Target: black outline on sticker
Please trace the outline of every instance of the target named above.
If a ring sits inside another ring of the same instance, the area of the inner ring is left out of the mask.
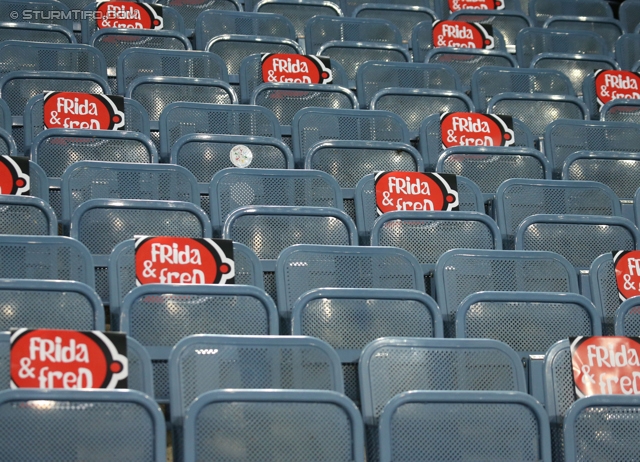
[[[0,160],[7,168],[10,172],[12,177],[12,191],[7,195],[24,195],[22,194],[30,191],[30,176],[25,174],[18,165],[10,156],[4,155],[0,156]],[[19,188],[16,183],[18,179],[23,179],[25,182],[25,186]]]

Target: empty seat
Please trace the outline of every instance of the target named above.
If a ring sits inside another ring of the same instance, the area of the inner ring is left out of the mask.
[[[625,33],[619,37],[615,44],[615,57],[621,69],[628,70],[632,70],[640,60],[640,35],[633,33]],[[638,4],[640,7],[640,2],[632,1],[627,0],[623,5],[632,4]]]
[[[606,51],[609,56],[614,54],[616,41],[625,31],[620,21],[611,18],[593,17],[586,17],[581,13],[576,16],[553,16],[546,20],[543,28],[565,30],[574,30],[594,32],[604,39],[607,47]]]
[[[176,9],[184,21],[185,32],[188,36],[192,37],[197,24],[197,18],[199,14],[207,10],[243,11],[240,3],[235,0],[201,0],[186,2],[179,0],[160,0],[156,3]]]
[[[11,308],[0,311],[0,331],[7,331],[18,328],[68,329],[77,330],[105,330],[105,319],[104,310],[101,300],[92,288],[83,283],[74,281],[56,281],[21,279],[1,279],[0,284],[0,304]],[[0,388],[4,388],[4,384],[0,384]]]
[[[485,66],[476,70],[473,74],[471,82],[471,93],[476,110],[483,112],[487,110],[487,105],[492,98],[502,93],[518,93],[545,94],[574,96],[574,90],[570,80],[565,75],[558,71],[550,69],[510,68],[505,68],[489,66]]]
[[[332,207],[339,209],[343,209],[342,196],[338,182],[328,174],[320,171],[302,170],[258,169],[227,168],[215,174],[209,185],[210,211],[210,217],[213,229],[215,235],[220,235],[226,219],[235,210],[241,207],[260,205],[296,206]]]
[[[322,108],[306,108],[299,111],[293,119],[292,134],[293,151],[296,164],[300,166],[314,144],[326,140],[360,140],[409,142],[409,133],[405,123],[395,114],[384,111],[372,111],[329,109]]]
[[[500,32],[504,39],[506,51],[512,54],[516,52],[516,39],[519,31],[525,28],[534,26],[531,19],[524,13],[515,9],[507,9],[505,10],[471,10],[457,11],[451,14],[450,19],[453,20],[489,24]]]
[[[383,19],[392,23],[398,28],[402,36],[402,43],[409,47],[412,45],[412,33],[413,29],[418,23],[428,21],[434,21],[438,18],[436,12],[428,8],[424,7],[406,5],[390,4],[369,3],[360,5],[353,11],[353,16],[359,18]]]
[[[70,32],[73,32],[73,25],[71,11],[64,3],[56,0],[8,0],[0,4],[0,16],[5,20],[21,23],[32,23],[58,25],[64,28]]]
[[[72,164],[67,168],[62,176],[61,194],[62,198],[62,222],[68,224],[75,209],[84,202],[93,199],[130,199],[163,200],[190,202],[199,206],[200,200],[196,179],[189,171],[176,165],[127,163],[88,161],[80,161]]]
[[[277,461],[285,459],[324,461],[328,462],[347,461],[364,462],[364,435],[361,417],[357,409],[351,401],[342,395],[332,391],[272,390],[218,390],[202,394],[186,414],[184,434],[185,462],[193,462],[204,459],[212,460],[227,456],[229,447],[225,442],[231,439],[245,461]]]
[[[5,22],[0,22],[0,42],[10,40],[15,40],[36,42],[57,43],[68,44],[76,42],[73,31],[58,25],[37,24],[27,23]]]
[[[293,23],[297,39],[305,39],[305,25],[309,19],[316,15],[329,16],[343,16],[343,13],[335,2],[314,0],[302,3],[292,0],[263,0],[255,3],[254,11],[261,13],[274,13],[283,15]]]
[[[640,311],[638,308],[640,300],[638,297],[633,297],[621,303],[615,313],[615,323],[614,327],[616,336],[638,337],[640,334],[640,318],[638,315]]]
[[[14,140],[9,131],[0,128],[0,155],[5,156],[17,156],[19,153],[16,145]],[[9,120],[11,119],[9,115]]]
[[[123,300],[130,291],[137,287],[135,269],[135,241],[130,239],[122,242],[115,247],[109,258],[109,291],[110,311],[118,313]],[[251,250],[242,244],[233,243],[234,268],[235,272],[234,278],[235,284],[251,285],[263,289],[263,279],[259,260]]]
[[[640,101],[636,100],[616,99],[605,104],[600,110],[600,120],[604,121],[621,122],[628,122],[636,124],[640,124]]]
[[[419,291],[408,289],[379,289],[322,288],[308,291],[295,302],[292,315],[292,335],[307,335],[324,340],[334,348],[341,360],[345,385],[345,395],[358,404],[360,400],[358,377],[358,360],[362,349],[370,342],[378,338],[393,336],[406,337],[442,337],[442,320],[439,309],[432,298]]]
[[[574,292],[579,294],[579,288],[576,270],[567,259],[558,254],[550,252],[536,252],[488,250],[454,249],[443,254],[436,263],[435,277],[437,301],[442,313],[446,331],[453,335],[455,314],[460,302],[467,296],[480,291]]]
[[[631,123],[566,120],[557,120],[548,125],[544,137],[544,152],[552,163],[554,170],[554,178],[560,178],[563,163],[570,154],[579,151],[609,151],[638,152],[637,147],[640,143],[640,125]]]
[[[618,13],[619,18],[627,32],[631,33],[640,23],[640,5],[637,1],[631,0],[632,1],[627,0],[620,5]]]
[[[153,367],[155,398],[162,403],[169,403],[169,384],[168,361],[172,347],[185,337],[197,334],[246,335],[278,335],[278,314],[274,303],[262,290],[255,287],[239,285],[179,285],[149,284],[134,288],[124,299],[122,305],[116,310],[111,310],[112,322],[118,320],[114,327],[140,342],[148,351]]]
[[[606,1],[598,0],[589,0],[585,1],[579,0],[530,0],[529,5],[529,16],[535,21],[537,26],[542,26],[546,20],[553,16],[565,15],[582,16],[588,16],[612,18],[613,14],[611,7]]]
[[[435,12],[440,16],[443,14],[441,6],[442,6],[441,2],[437,0],[400,0],[402,1],[395,2],[394,5],[402,5],[415,6],[429,9]],[[340,0],[339,5],[345,16],[352,16],[353,11],[363,3],[355,0]],[[366,3],[377,4],[389,4],[387,0],[377,0],[373,1],[369,1]]]
[[[259,106],[233,105],[219,105],[199,103],[178,102],[167,105],[160,117],[160,152],[163,159],[168,159],[174,146],[180,137],[189,134],[197,133],[231,135],[244,135],[279,138],[281,135],[279,122],[273,113],[267,109]]]
[[[374,174],[367,174],[356,185],[354,198],[356,222],[361,244],[366,246],[370,241],[370,233],[375,221],[378,217],[375,195],[375,183]],[[457,179],[458,205],[460,211],[485,212],[485,202],[482,193],[476,184],[467,178],[458,175]]]
[[[394,397],[384,408],[379,425],[380,461],[407,460],[418,461],[441,460],[522,460],[551,461],[551,444],[548,417],[540,403],[524,393],[512,392],[475,392],[411,391]],[[446,436],[440,431],[447,427]]]
[[[307,54],[320,54],[319,50],[325,43],[337,41],[390,43],[391,44],[402,45],[402,38],[400,30],[386,18],[367,18],[324,16],[319,15],[313,17],[306,22],[304,35],[305,43],[305,50]]]
[[[106,304],[109,299],[109,285],[107,268],[109,256],[118,243],[136,236],[164,236],[211,237],[211,229],[209,219],[200,208],[191,203],[172,201],[157,201],[126,199],[117,200],[109,199],[91,199],[78,207],[73,213],[70,224],[70,236],[87,246],[92,255],[96,274],[96,290]]]
[[[170,50],[134,47],[123,51],[118,58],[117,67],[118,94],[125,95],[128,87],[136,78],[146,76],[168,76],[213,79],[228,81],[228,74],[225,62],[215,54],[202,51]]]
[[[589,269],[590,287],[590,295],[596,307],[601,311],[603,319],[603,329],[604,335],[614,335],[614,328],[616,313],[617,309],[621,306],[621,301],[618,290],[612,252],[619,249],[610,250],[595,258]]]
[[[307,291],[324,287],[347,288],[413,289],[424,292],[424,284],[421,267],[415,257],[402,249],[387,247],[357,247],[314,245],[296,245],[284,250],[278,258],[276,269],[276,280],[278,295],[278,307],[281,318],[290,318],[293,310],[295,301]]]
[[[576,215],[621,216],[619,200],[611,189],[603,184],[591,181],[577,181],[539,180],[514,178],[506,181],[498,187],[496,201],[496,218],[503,236],[505,248],[513,248],[515,236],[520,225],[528,217],[539,214],[565,214]],[[575,237],[583,238],[583,235]]]
[[[28,196],[21,196],[6,194],[0,194],[0,209],[1,213],[0,224],[0,234],[15,235],[47,235],[58,236],[58,221],[55,213],[49,204],[40,198]]]
[[[89,391],[69,390],[43,390],[25,389],[0,391],[0,399],[2,438],[0,457],[7,460],[24,458],[42,460],[57,458],[61,460],[89,459],[106,457],[124,461],[139,461],[158,462],[166,460],[166,428],[161,410],[152,398],[134,390],[93,390]]]
[[[358,100],[361,108],[368,109],[373,98],[379,91],[388,88],[404,88],[450,90],[461,90],[460,80],[454,70],[445,64],[382,62],[371,61],[363,64],[359,67],[356,76],[356,83]]]
[[[548,29],[537,27],[523,28],[518,34],[516,38],[516,51],[519,64],[523,67],[528,67],[536,56],[543,53],[557,53],[580,54],[605,55],[610,52],[603,38],[594,32],[577,30],[567,31]]]

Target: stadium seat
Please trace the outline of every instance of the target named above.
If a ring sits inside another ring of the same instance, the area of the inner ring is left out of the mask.
[[[581,13],[576,16],[553,16],[546,20],[543,27],[549,29],[591,31],[597,34],[603,38],[607,46],[607,54],[613,56],[616,42],[620,36],[626,32],[620,21],[611,18],[595,17],[586,17]]]
[[[2,213],[0,216],[0,234],[13,235],[39,235],[44,236],[49,235],[54,236],[58,236],[58,221],[55,213],[49,204],[37,197],[13,195],[7,194],[0,194],[0,210]]]
[[[58,25],[54,25],[27,23],[5,22],[0,22],[0,42],[11,40],[52,43],[71,44],[77,43],[72,31],[64,27]]]
[[[614,330],[616,311],[619,307],[621,303],[617,286],[612,252],[620,249],[613,249],[595,258],[589,269],[590,287],[590,297],[597,308],[601,311],[603,318],[603,329],[604,335],[614,335]]]
[[[631,33],[640,23],[640,3],[635,0],[628,0],[620,4],[618,15],[619,18],[627,32]]]
[[[520,30],[533,26],[532,20],[524,13],[515,9],[495,10],[468,10],[458,11],[450,15],[449,19],[458,21],[473,22],[491,25],[495,29],[497,29],[504,38],[506,51],[512,54],[516,53],[516,38]]]
[[[427,8],[435,12],[440,17],[443,15],[441,2],[437,0],[404,0],[401,2],[397,2],[393,4],[400,5],[416,6],[418,7]],[[354,0],[340,0],[339,5],[345,16],[351,16],[356,8],[362,4],[361,2]],[[367,1],[367,3],[376,4],[389,4],[387,0],[376,0],[372,1]]]
[[[564,15],[587,16],[613,18],[613,13],[611,7],[606,1],[598,0],[576,1],[578,0],[530,0],[529,5],[529,15],[535,22],[537,26],[542,26],[549,17]]]
[[[621,69],[626,70],[631,70],[638,61],[640,61],[640,35],[633,33],[625,33],[619,37],[615,44],[615,57]],[[622,4],[625,5],[633,4],[637,7],[640,6],[640,2],[635,0],[628,0]],[[622,17],[621,21],[624,21],[624,17]],[[634,29],[628,29],[629,32]]]
[[[638,315],[640,311],[638,308],[640,300],[638,297],[632,297],[621,303],[615,313],[614,323],[614,333],[616,336],[637,337],[640,335],[640,324]]]
[[[628,122],[636,124],[640,124],[640,101],[629,99],[617,99],[610,101],[603,106],[600,111],[600,120],[604,121],[621,122]]]
[[[60,26],[73,33],[73,23],[70,9],[62,2],[55,0],[8,0],[0,3],[0,17],[6,20],[21,23],[47,24]]]
[[[7,460],[23,458],[38,460],[54,457],[63,460],[88,459],[105,457],[125,461],[137,461],[160,462],[166,460],[166,428],[161,410],[150,397],[137,391],[95,390],[88,391],[72,390],[47,390],[26,389],[0,391],[1,426],[2,430],[0,457]]]
[[[238,1],[234,0],[201,0],[185,2],[180,0],[158,0],[157,4],[171,7],[176,9],[184,21],[185,32],[189,37],[193,37],[197,22],[197,18],[201,12],[208,10],[242,11],[242,7]]]
[[[343,16],[343,13],[337,4],[329,1],[311,0],[301,3],[294,0],[262,0],[254,4],[254,11],[260,13],[274,13],[283,15],[293,23],[298,40],[302,43],[305,37],[305,25],[308,20],[317,15],[328,16]]]
[[[398,28],[402,36],[402,43],[406,46],[411,47],[412,43],[411,39],[413,29],[418,23],[426,21],[436,21],[437,15],[433,10],[424,7],[393,4],[383,4],[369,3],[360,5],[353,11],[353,17],[360,18],[383,19],[392,23]]]

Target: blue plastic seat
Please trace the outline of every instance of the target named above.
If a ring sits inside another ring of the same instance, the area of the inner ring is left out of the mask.
[[[0,17],[7,21],[11,21],[19,23],[27,23],[57,25],[64,28],[71,33],[73,32],[73,23],[70,9],[62,2],[55,0],[8,0],[0,3]]]
[[[244,135],[279,138],[281,134],[279,122],[273,113],[267,109],[259,106],[235,105],[219,105],[199,103],[177,102],[168,105],[163,111],[160,117],[160,154],[163,159],[169,159],[173,147],[181,136],[196,133],[230,135]]]
[[[398,28],[402,36],[402,43],[409,48],[412,46],[412,33],[413,29],[418,23],[426,21],[434,21],[438,19],[436,12],[431,9],[424,7],[393,4],[384,4],[366,3],[358,6],[353,12],[354,17],[361,18],[382,19],[390,22]]]
[[[400,5],[415,6],[423,8],[427,8],[437,13],[438,17],[442,17],[442,3],[438,0],[401,0],[394,3],[394,5]],[[356,0],[340,0],[339,5],[345,16],[351,16],[356,8],[362,4],[362,3]],[[387,0],[375,0],[371,1],[367,1],[367,3],[374,4],[389,4]]]
[[[234,0],[199,0],[187,2],[176,0],[158,0],[157,4],[167,6],[175,9],[184,20],[184,26],[186,35],[193,38],[197,24],[197,18],[203,11],[209,10],[242,11],[242,7],[238,1]]]
[[[228,74],[225,62],[217,54],[201,51],[179,50],[167,50],[147,48],[138,48],[134,47],[123,51],[118,57],[117,66],[117,78],[118,94],[126,96],[128,87],[136,78],[146,76],[164,76],[185,77],[209,79],[216,79],[228,82]]]
[[[310,0],[303,3],[293,0],[263,0],[259,1],[253,0],[255,2],[253,11],[261,13],[274,13],[283,15],[291,21],[295,28],[296,36],[301,43],[305,36],[305,25],[309,19],[316,15],[329,16],[344,16],[337,3],[324,0]]]
[[[158,236],[211,237],[211,226],[207,216],[200,208],[191,203],[174,201],[122,199],[91,199],[76,208],[72,215],[69,229],[71,237],[86,245],[92,255],[96,276],[96,290],[106,304],[109,299],[109,280],[107,271],[109,256],[116,245],[135,236]]]
[[[6,101],[0,98],[0,128],[7,132],[7,135],[11,135],[12,125],[12,118],[11,111]]]
[[[590,286],[590,297],[597,308],[601,311],[603,318],[603,327],[604,335],[614,335],[614,328],[616,313],[617,309],[621,306],[621,302],[617,285],[612,252],[616,250],[611,250],[595,258],[591,265],[589,270]]]
[[[607,47],[607,54],[613,56],[616,42],[620,36],[626,32],[621,22],[613,18],[599,17],[589,17],[581,13],[574,16],[565,16],[561,15],[548,18],[545,22],[543,27],[550,29],[588,31],[596,33],[604,39]]]
[[[384,408],[379,424],[380,460],[386,462],[397,460],[428,461],[438,456],[442,460],[524,460],[551,461],[551,443],[548,417],[542,405],[536,400],[521,392],[410,391],[396,396]],[[447,428],[447,436],[441,433],[442,428]]]
[[[631,70],[638,61],[640,61],[640,35],[633,33],[625,33],[619,37],[615,44],[615,57],[621,69],[626,70]],[[633,0],[628,0],[622,5],[633,4],[640,6],[640,2]]]
[[[609,53],[609,48],[603,38],[594,32],[581,30],[574,30],[568,31],[549,29],[538,27],[529,27],[519,31],[516,38],[516,51],[519,64],[523,67],[529,67],[533,59],[539,54],[546,53],[585,54],[601,55],[605,55]]]
[[[361,245],[367,245],[370,241],[370,234],[376,219],[378,218],[374,188],[375,184],[374,173],[363,176],[356,186],[354,196],[356,223],[360,239]],[[469,179],[461,176],[456,176],[459,207],[459,211],[467,211],[485,213],[485,203],[483,195],[477,185]]]
[[[628,122],[636,124],[640,123],[640,101],[635,100],[618,99],[607,102],[600,110],[600,120],[604,121],[623,122]]]
[[[169,403],[169,382],[168,361],[172,347],[185,337],[197,334],[246,335],[278,335],[278,314],[274,303],[262,290],[252,286],[236,285],[185,285],[149,284],[134,288],[124,299],[121,306],[116,310],[111,310],[112,321],[118,320],[114,328],[137,340],[145,347],[152,361],[153,369],[155,397],[159,403]]]
[[[549,124],[545,130],[544,141],[544,152],[552,163],[554,171],[554,178],[560,178],[563,164],[567,157],[577,151],[610,151],[637,152],[640,141],[640,125],[631,123],[567,120],[560,119]]]
[[[511,347],[520,355],[528,373],[528,392],[544,404],[544,375],[542,357],[551,346],[560,340],[580,336],[602,336],[602,316],[589,299],[581,295],[564,293],[524,292],[488,292],[471,294],[462,301],[456,312],[456,338],[488,338],[503,342]]]
[[[449,19],[468,22],[473,22],[491,25],[494,29],[499,31],[504,39],[506,51],[512,54],[516,53],[516,39],[520,30],[529,27],[533,27],[533,23],[526,13],[510,8],[503,10],[470,10],[458,11],[450,15]]]
[[[494,97],[502,93],[512,93],[549,94],[553,95],[574,96],[574,90],[570,80],[559,71],[548,69],[514,68],[507,68],[488,66],[484,66],[473,73],[471,81],[471,90],[473,101],[477,111],[486,112],[489,101]]]
[[[104,309],[101,301],[94,289],[81,282],[73,281],[56,281],[21,279],[0,279],[0,302],[6,306],[11,306],[11,310],[4,310],[0,315],[0,331],[9,331],[16,328],[30,328],[86,330],[105,331],[105,320]],[[0,388],[4,388],[4,384],[0,384]]]
[[[640,3],[635,0],[627,0],[620,5],[618,13],[619,18],[626,30],[630,33],[640,24]]]
[[[529,5],[529,15],[535,22],[537,26],[542,26],[549,17],[563,15],[586,16],[613,18],[613,14],[611,6],[605,1],[599,0],[530,0]]]
[[[0,22],[0,42],[10,40],[68,44],[77,43],[72,31],[63,26],[47,24],[26,23],[6,22]]]
[[[335,179],[325,172],[304,170],[255,169],[227,168],[216,173],[209,184],[210,216],[214,234],[220,235],[226,219],[235,210],[242,207],[260,205],[330,207],[342,210],[343,206],[342,195],[340,187]]]
[[[546,179],[542,180],[513,178],[505,181],[497,188],[496,203],[496,215],[498,224],[503,236],[505,248],[513,248],[515,236],[520,225],[528,217],[540,214],[568,214],[573,215],[622,216],[619,201],[614,192],[608,187],[603,184],[592,181],[563,181]],[[575,236],[581,239],[584,236]]]
[[[279,390],[275,391],[215,390],[202,395],[189,409],[185,418],[184,441],[186,462],[206,459],[213,460],[228,454],[228,446],[223,442],[228,438],[243,449],[243,461],[276,461],[286,459],[324,461],[346,461],[364,462],[364,433],[361,417],[355,405],[343,395],[329,391]]]
[[[25,389],[0,391],[1,425],[2,431],[0,457],[5,460],[24,458],[35,460],[54,458],[65,460],[84,459],[105,456],[124,461],[136,461],[159,462],[166,460],[166,428],[160,407],[148,396],[135,390],[93,390],[89,391],[69,390],[46,390]],[[48,403],[45,407],[37,403]]]
[[[638,297],[633,297],[621,303],[615,313],[614,323],[614,332],[616,336],[637,337],[640,335],[640,323],[638,322],[640,318],[638,315],[640,311],[638,308],[640,300]]]
[[[19,153],[15,142],[10,132],[4,129],[0,128],[0,155],[5,156],[17,156]],[[11,120],[11,117],[9,116],[8,120]]]
[[[55,213],[49,204],[37,197],[2,194],[0,197],[0,209],[2,212],[0,220],[0,234],[15,235],[39,235],[44,236],[49,235],[54,236],[58,236],[58,221]]]
[[[336,350],[341,361],[345,385],[345,394],[358,405],[360,400],[358,381],[358,361],[362,348],[375,339],[385,337],[442,337],[442,320],[438,306],[432,298],[419,291],[408,289],[395,289],[321,288],[308,291],[295,302],[291,322],[293,335],[308,335],[326,341]]]

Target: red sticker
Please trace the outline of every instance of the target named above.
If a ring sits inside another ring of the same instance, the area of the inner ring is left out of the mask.
[[[418,172],[396,172],[378,172],[375,176],[375,196],[378,215],[393,211],[439,211],[458,210],[458,200],[456,175]]]
[[[449,8],[451,13],[461,10],[465,9],[488,10],[501,10],[505,8],[504,1],[502,0],[448,0]]]
[[[122,129],[125,123],[124,108],[124,98],[117,96],[70,92],[49,92],[44,94],[44,105],[43,112],[45,128],[67,128],[101,130],[115,130]]]
[[[284,82],[291,83],[322,84],[330,84],[333,80],[329,58],[309,55],[287,54],[262,54],[262,76],[263,82],[276,83]]]
[[[136,281],[137,285],[156,283],[189,284],[234,284],[234,267],[232,241],[219,239],[202,239],[178,237],[145,237],[136,237],[135,251]]]
[[[432,42],[434,47],[452,47],[463,48],[486,49],[493,49],[495,45],[494,37],[492,35],[493,30],[491,26],[471,22],[444,20],[438,20],[433,23],[432,28]]]
[[[635,395],[640,394],[640,339],[632,337],[598,336],[594,337],[579,337],[571,339],[571,350],[573,374],[576,395],[580,398],[593,395]]]
[[[29,195],[30,189],[29,164],[27,158],[22,157],[0,156],[0,194],[11,195]]]
[[[138,3],[131,1],[110,1],[106,0],[97,2],[96,11],[96,27],[99,29],[109,28],[132,29],[162,29],[163,25],[162,8],[157,6],[145,3]]]
[[[128,365],[125,334],[108,332],[37,329],[19,329],[12,332],[10,354],[11,388],[54,388],[77,389],[103,388],[107,389],[127,388]]]
[[[484,114],[467,112],[443,113],[440,122],[442,145],[446,148],[458,146],[511,146],[514,142],[513,122],[511,116],[499,116],[491,114]]]
[[[594,79],[596,95],[599,107],[601,107],[608,102],[615,99],[640,99],[640,74],[628,71],[620,70],[603,70],[601,69],[594,72],[595,79]]]
[[[636,296],[640,296],[640,251],[635,250],[631,251],[612,251],[614,264],[616,281],[620,300],[624,301],[629,298]]]

